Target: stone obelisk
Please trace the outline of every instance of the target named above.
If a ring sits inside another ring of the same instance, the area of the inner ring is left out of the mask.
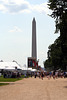
[[[35,18],[33,18],[32,25],[32,58],[35,58],[37,61],[37,50],[36,37],[36,23]]]

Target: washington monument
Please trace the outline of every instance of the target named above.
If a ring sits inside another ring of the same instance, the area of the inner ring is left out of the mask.
[[[36,23],[35,18],[33,18],[32,25],[32,58],[35,58],[37,61],[37,50],[36,37]]]

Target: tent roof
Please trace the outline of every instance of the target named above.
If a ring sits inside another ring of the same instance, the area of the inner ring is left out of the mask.
[[[21,68],[16,62],[0,62],[0,69],[15,69],[17,67],[18,69],[22,69]]]

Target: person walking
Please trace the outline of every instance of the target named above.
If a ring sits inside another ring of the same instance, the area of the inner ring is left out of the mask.
[[[41,73],[41,77],[43,81],[43,79],[44,75],[42,71]]]

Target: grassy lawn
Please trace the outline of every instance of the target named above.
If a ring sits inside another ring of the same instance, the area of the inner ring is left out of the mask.
[[[7,85],[10,83],[0,83],[0,86]]]
[[[20,78],[3,78],[3,76],[0,77],[0,82],[14,82],[20,80],[24,78],[24,76],[23,76]]]

